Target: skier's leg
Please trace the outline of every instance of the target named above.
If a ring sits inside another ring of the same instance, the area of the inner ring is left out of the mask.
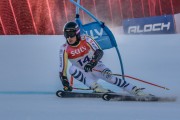
[[[129,83],[126,81],[120,78],[116,77],[110,74],[112,73],[110,69],[105,66],[102,62],[99,62],[94,69],[101,71],[102,72],[98,72],[94,71],[93,73],[96,77],[97,76],[102,79],[121,88],[125,89],[127,91],[131,91],[134,86]]]
[[[69,69],[69,73],[77,80],[81,82],[87,86],[88,87],[89,87],[95,82],[97,82],[97,80],[93,79],[89,79],[92,78],[91,74],[87,74],[82,70],[75,66],[71,66]]]
[[[101,61],[100,63],[98,63],[96,67],[94,69],[101,71],[103,72],[98,72],[94,71],[93,73],[94,75],[99,77],[104,80],[121,88],[130,93],[130,94],[139,95],[146,95],[143,91],[143,89],[139,88],[138,88],[125,80],[124,80],[119,77],[117,77],[110,74],[112,73],[110,69],[105,66]]]
[[[85,84],[85,85],[93,90],[95,91],[93,92],[109,92],[108,90],[103,88],[102,86],[97,83],[98,79],[98,78],[93,76],[90,72],[87,73],[80,69],[75,66],[71,66],[69,70],[69,73],[77,80]]]

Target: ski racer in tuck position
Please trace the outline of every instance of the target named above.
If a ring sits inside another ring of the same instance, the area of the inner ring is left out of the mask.
[[[67,42],[63,45],[61,46],[59,56],[60,54],[60,70],[59,75],[61,80],[64,87],[64,91],[72,91],[73,88],[70,85],[67,76],[67,67],[68,59],[72,64],[72,65],[69,69],[69,73],[77,80],[84,83],[84,84],[95,92],[102,93],[110,92],[109,90],[104,88],[99,84],[97,83],[98,79],[100,79],[104,80],[109,83],[113,84],[123,89],[129,93],[138,96],[144,96],[149,95],[144,92],[142,88],[138,88],[135,86],[120,78],[111,75],[111,70],[105,66],[101,60],[103,56],[103,52],[99,46],[94,39],[93,39],[89,36],[86,35],[80,36],[80,29],[78,25],[74,22],[69,22],[65,24],[63,31]],[[95,71],[92,69],[95,69],[103,72],[99,72]]]

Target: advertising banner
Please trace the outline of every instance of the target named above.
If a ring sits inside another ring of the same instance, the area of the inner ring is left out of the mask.
[[[128,19],[123,21],[123,25],[124,33],[127,34],[171,34],[175,33],[174,20],[173,16],[171,15],[167,15],[163,16],[158,16],[152,17],[140,18]]]

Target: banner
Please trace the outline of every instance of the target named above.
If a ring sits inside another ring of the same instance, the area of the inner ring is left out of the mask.
[[[171,15],[167,15],[163,16],[150,17],[142,18],[138,18],[125,20],[123,21],[123,25],[124,33],[127,34],[171,34],[175,33],[174,20],[173,16]]]
[[[175,21],[176,31],[177,34],[180,34],[180,12],[179,14],[175,14],[174,17],[175,20],[173,21]]]
[[[120,53],[118,48],[117,45],[115,38],[113,34],[107,26],[102,22],[98,19],[90,12],[82,6],[80,4],[80,0],[77,0],[77,2],[73,1],[75,0],[70,0],[70,2],[72,2],[76,7],[76,15],[75,19],[78,24],[80,27],[81,31],[83,31],[83,33],[87,34],[93,37],[98,43],[103,50],[113,48],[113,47],[115,48],[119,59],[121,70],[122,75],[122,79],[125,80],[124,74],[124,70],[122,61]],[[88,24],[82,24],[79,14],[79,9],[83,10],[83,11],[93,19],[96,21],[94,22],[92,22]]]
[[[82,29],[83,33],[88,35],[92,37],[93,37],[93,40],[94,38],[99,45],[100,45],[103,50],[105,49],[109,49],[115,46],[111,41],[109,35],[104,29],[101,25],[98,24],[100,23],[94,22],[88,24],[82,25]]]

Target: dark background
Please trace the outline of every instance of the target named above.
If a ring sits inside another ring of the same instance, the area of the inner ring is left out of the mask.
[[[56,35],[62,34],[62,30],[64,25],[67,21],[71,21],[74,20],[75,14],[75,6],[67,0],[0,0],[0,35],[5,35],[28,34],[38,34],[42,35],[46,34],[51,35],[57,34]],[[180,13],[180,0],[81,0],[81,5],[82,5],[91,12],[99,19],[105,22],[109,27],[113,27],[122,25],[122,19],[134,18],[154,16],[169,14],[173,14]],[[81,11],[80,14],[83,23],[87,23],[92,21],[92,19],[88,17],[85,13]]]

